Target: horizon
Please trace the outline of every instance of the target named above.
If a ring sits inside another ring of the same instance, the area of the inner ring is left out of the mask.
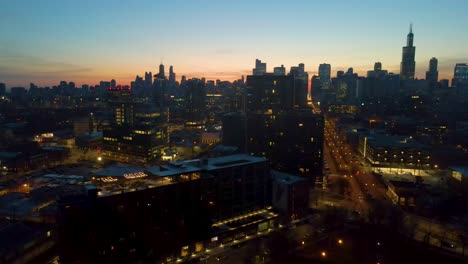
[[[25,0],[0,3],[5,15],[0,18],[0,29],[4,33],[0,42],[0,80],[8,87],[28,87],[31,82],[41,87],[57,85],[62,80],[75,82],[78,87],[84,84],[92,85],[113,79],[120,85],[129,85],[137,76],[149,71],[156,73],[161,62],[165,65],[167,71],[170,65],[174,66],[177,81],[181,76],[232,81],[251,74],[256,57],[267,63],[267,71],[283,64],[289,72],[290,67],[303,62],[310,77],[317,74],[319,63],[330,63],[333,77],[338,70],[352,69],[361,76],[366,76],[367,70],[372,70],[375,62],[380,61],[384,69],[399,75],[402,49],[412,21],[416,51],[416,78],[423,79],[431,58],[436,57],[439,62],[439,79],[452,79],[455,63],[468,63],[468,37],[460,25],[468,23],[468,18],[462,14],[468,7],[468,2],[457,3],[460,8],[452,9],[450,3],[428,3],[424,1],[414,1],[407,3],[402,0],[377,4],[370,1],[355,3],[326,2],[317,9],[316,1],[301,1],[286,6],[279,3],[261,4],[265,1],[254,2],[240,1],[233,3],[174,1],[169,3],[143,0],[132,3],[109,1],[72,3],[50,0],[39,2]],[[435,22],[434,13],[440,18]]]

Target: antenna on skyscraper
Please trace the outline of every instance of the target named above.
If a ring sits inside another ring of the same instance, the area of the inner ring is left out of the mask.
[[[410,33],[412,33],[412,22],[410,22]]]

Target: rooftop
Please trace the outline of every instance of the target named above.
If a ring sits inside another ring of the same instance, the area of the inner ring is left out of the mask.
[[[406,137],[398,136],[383,135],[379,134],[375,134],[367,137],[368,141],[368,144],[370,144],[377,147],[390,147],[411,148],[427,148],[427,146],[419,143],[416,141],[412,139]]]
[[[122,177],[126,177],[126,179],[128,175],[133,175],[137,173],[144,173],[145,169],[141,167],[132,166],[125,164],[118,164],[113,166],[104,169],[95,173],[94,175],[98,177],[115,177],[119,178]]]
[[[461,173],[461,174],[465,176],[465,175],[468,176],[468,166],[452,166],[454,167],[450,167],[453,171],[457,171]]]
[[[271,171],[272,175],[276,181],[286,184],[290,185],[303,182],[307,182],[306,181],[304,178],[290,174],[273,170]]]

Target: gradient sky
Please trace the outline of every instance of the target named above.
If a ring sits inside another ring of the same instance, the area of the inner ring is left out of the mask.
[[[361,75],[372,68],[375,61],[381,61],[384,68],[398,73],[401,59],[401,48],[405,45],[410,21],[415,35],[417,77],[424,78],[430,57],[438,57],[440,78],[452,78],[455,62],[468,62],[468,0],[429,1],[425,0],[353,1],[321,0],[270,1],[242,0],[231,1],[217,0],[17,0],[11,1],[1,0],[0,7],[0,81],[6,83],[7,87],[26,86],[31,82],[41,86],[58,84],[60,80],[75,81],[77,85],[86,84],[94,85],[101,80],[116,79],[119,84],[129,84],[137,74],[141,76],[146,71],[156,72],[161,61],[166,65],[166,72],[172,64],[179,80],[181,75],[211,79],[233,80],[250,73],[256,57],[266,62],[268,71],[282,64],[288,68],[302,62],[311,74],[316,73],[320,63],[331,63],[332,73],[352,67]]]

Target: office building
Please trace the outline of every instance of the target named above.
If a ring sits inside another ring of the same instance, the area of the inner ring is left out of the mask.
[[[159,73],[157,74],[157,78],[161,79],[165,79],[166,78],[165,75],[164,65],[161,63],[159,66]]]
[[[323,165],[323,137],[324,121],[322,115],[313,114],[310,110],[293,110],[276,113],[274,112],[251,112],[246,115],[239,113],[235,113],[227,114],[223,120],[223,145],[235,146],[242,151],[244,150],[251,155],[262,156],[270,160],[272,168],[283,172],[290,173],[301,176],[314,182],[315,177],[321,174]]]
[[[268,110],[277,111],[292,109],[295,103],[295,80],[293,75],[281,76],[270,74],[265,74],[263,75],[253,75],[247,76],[246,93],[247,111],[266,111]]]
[[[282,76],[286,75],[286,68],[282,65],[279,67],[274,67],[274,75],[278,75]]]
[[[308,81],[309,77],[307,72],[305,72],[305,68],[303,63],[301,63],[297,66],[292,66],[290,71],[290,75],[293,75],[295,80],[294,95],[294,105],[298,107],[306,107],[307,105],[308,83]]]
[[[373,166],[380,167],[388,167],[395,168],[395,173],[400,169],[414,169],[413,174],[418,174],[419,170],[430,169],[432,165],[430,150],[431,150],[428,146],[419,143],[413,139],[400,136],[392,136],[377,134],[373,135],[364,136],[359,139],[359,150],[366,160],[367,159]]]
[[[262,63],[261,60],[257,59],[256,58],[255,67],[253,70],[253,75],[262,75],[266,73],[267,71],[267,67],[266,63]]]
[[[429,86],[429,90],[432,92],[438,85],[438,61],[437,59],[433,57],[430,61],[429,64],[429,69],[430,70],[426,71],[426,81],[427,81]]]
[[[400,67],[400,76],[401,80],[414,79],[415,73],[415,51],[416,47],[413,45],[414,35],[412,31],[412,25],[410,25],[410,31],[408,35],[407,36],[407,44],[406,46],[402,48],[402,59]]]
[[[167,141],[167,127],[163,124],[164,118],[159,109],[153,105],[141,102],[134,98],[129,89],[109,90],[111,97],[109,102],[113,112],[112,125],[103,131],[103,138],[104,142],[103,147],[106,158],[119,161],[130,162],[145,162],[157,159],[160,155],[160,151],[162,147]]]
[[[131,263],[143,258],[159,262],[173,262],[177,259],[188,260],[192,254],[198,254],[215,247],[276,227],[278,214],[271,211],[271,174],[267,159],[242,154],[208,159],[177,162],[145,169],[133,166],[114,166],[95,173],[93,180],[95,186],[88,186],[83,190],[72,195],[63,196],[57,202],[59,210],[58,225],[59,253],[60,259],[66,263]],[[293,207],[298,211],[303,209]]]
[[[185,92],[185,115],[186,121],[191,122],[199,122],[205,118],[206,102],[206,84],[204,79],[198,79],[194,78],[189,80],[184,84],[186,85]]]
[[[171,82],[175,82],[176,76],[176,75],[173,70],[173,66],[171,65],[169,69],[169,81]]]
[[[319,77],[322,85],[322,89],[328,89],[330,88],[331,80],[331,66],[332,65],[323,63],[319,65]]]
[[[452,86],[460,89],[464,89],[468,88],[468,64],[466,63],[457,63],[454,70],[454,77],[452,81]]]

